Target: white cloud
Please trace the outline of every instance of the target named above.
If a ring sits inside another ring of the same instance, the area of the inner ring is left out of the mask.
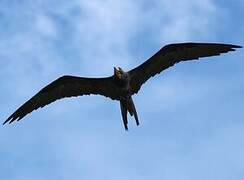
[[[22,18],[29,16],[26,21],[27,27],[24,32],[22,30],[14,33],[15,35],[2,40],[0,45],[2,53],[11,57],[11,59],[20,59],[33,58],[29,61],[37,61],[41,66],[42,74],[50,74],[50,68],[53,71],[67,70],[72,71],[82,71],[84,75],[100,76],[106,74],[112,74],[112,65],[120,65],[126,69],[132,67],[133,59],[128,49],[139,31],[143,28],[150,28],[155,29],[155,34],[162,35],[155,39],[156,43],[161,45],[165,42],[179,41],[194,38],[198,36],[202,37],[209,27],[211,20],[209,17],[213,15],[216,9],[211,1],[189,1],[187,0],[174,2],[164,1],[152,1],[152,8],[144,7],[144,2],[122,1],[114,1],[110,0],[101,2],[97,0],[88,2],[79,0],[67,4],[63,1],[57,4],[57,8],[49,8],[47,2],[41,0],[38,5],[30,4],[33,10]],[[73,49],[76,59],[67,59],[62,57],[62,50],[57,49],[59,45]],[[50,16],[53,14],[62,19],[66,19],[67,24],[62,24]],[[59,43],[67,43],[65,44],[56,44],[57,35],[63,40]],[[70,29],[66,34],[59,33],[59,30]],[[77,63],[76,70],[68,68],[75,67],[70,64]],[[79,13],[74,15],[74,11],[78,11]]]
[[[80,4],[81,10],[83,13],[81,18],[77,20],[77,39],[76,44],[80,49],[84,49],[84,54],[81,56],[84,61],[83,66],[86,71],[90,72],[94,75],[92,70],[100,68],[98,73],[111,72],[112,65],[120,65],[126,68],[131,60],[130,54],[128,54],[128,46],[130,39],[134,34],[137,28],[135,25],[137,24],[137,8],[133,2],[127,1],[113,1],[109,0],[104,2],[98,1],[81,1]]]
[[[156,6],[150,9],[148,14],[152,18],[147,18],[148,21],[154,22],[155,23],[150,25],[153,27],[156,27],[156,33],[160,34],[159,41],[176,42],[202,38],[207,36],[207,34],[213,30],[210,25],[214,22],[213,18],[216,13],[217,9],[214,4],[212,0],[205,1],[195,0],[197,1],[183,0],[168,1],[162,0],[164,1],[157,1]]]
[[[57,28],[54,23],[52,19],[51,21],[51,18],[46,15],[42,14],[43,15],[37,15],[35,22],[35,25],[37,29],[37,32],[39,32],[43,35],[47,37],[44,38],[56,38],[58,32]]]
[[[158,179],[184,176],[195,164],[186,164],[186,169],[182,169],[186,160],[181,153],[188,150],[196,157],[201,146],[195,151],[186,145],[195,147],[193,136],[195,132],[188,115],[182,116],[177,113],[169,113],[170,109],[174,109],[180,106],[182,102],[191,106],[200,99],[202,100],[211,95],[210,90],[217,92],[218,84],[213,81],[209,82],[208,78],[183,82],[177,74],[170,74],[166,81],[150,82],[150,89],[145,88],[143,93],[138,98],[141,103],[135,102],[141,107],[146,107],[139,112],[155,111],[164,117],[175,116],[164,120],[157,126],[149,124],[158,122],[151,120],[160,118],[149,114],[145,117],[140,114],[142,123],[135,131],[131,130],[127,134],[123,131],[118,103],[112,103],[107,100],[97,98],[72,101],[54,105],[38,113],[36,112],[28,116],[30,121],[26,121],[11,130],[11,126],[1,132],[1,144],[8,144],[1,149],[8,154],[6,159],[13,158],[19,169],[15,171],[16,175],[29,177],[30,168],[34,168],[37,172],[32,179],[38,176],[45,177],[54,172],[61,177],[69,177],[73,171],[74,179],[83,175],[89,179],[99,176],[108,179]],[[208,38],[215,33],[211,25],[215,23],[215,16],[219,10],[212,0],[202,1],[198,0],[154,1],[114,1],[110,0],[102,1],[97,0],[91,1],[76,0],[72,1],[47,1],[43,0],[32,4],[29,12],[23,14],[15,9],[10,12],[17,15],[19,24],[12,20],[13,15],[8,15],[6,29],[12,35],[5,36],[0,34],[0,56],[3,60],[0,73],[4,86],[1,90],[3,112],[5,117],[10,108],[6,109],[6,104],[10,104],[14,107],[29,97],[42,86],[62,74],[73,74],[85,76],[91,75],[96,76],[110,75],[113,71],[112,66],[117,65],[127,68],[135,64],[138,59],[131,54],[130,48],[138,38],[150,38],[151,45],[158,48],[166,42],[191,40]],[[45,172],[44,165],[50,165],[56,167],[52,172]],[[151,51],[152,47],[147,44],[141,44],[137,47],[145,47]],[[25,156],[28,151],[28,158],[34,161],[22,161]],[[180,170],[179,176],[172,173],[174,169]],[[29,5],[24,3],[23,9],[29,9]],[[191,117],[203,116],[203,114],[193,114]],[[221,138],[216,136],[213,144]],[[18,149],[18,153],[9,150]],[[98,172],[94,174],[94,166]],[[23,144],[19,145],[20,137]],[[149,100],[154,102],[149,106]],[[32,147],[29,151],[23,149]],[[148,98],[153,92],[153,97]],[[205,116],[198,118],[203,120]],[[169,122],[174,119],[175,123]],[[139,36],[140,32],[144,36]],[[16,161],[19,157],[21,161]],[[11,96],[7,98],[2,96]],[[148,122],[148,126],[144,125]]]

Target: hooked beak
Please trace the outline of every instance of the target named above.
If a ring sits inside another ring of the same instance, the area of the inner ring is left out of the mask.
[[[122,76],[120,69],[115,67],[114,68],[114,72],[115,76],[119,78],[120,80]]]

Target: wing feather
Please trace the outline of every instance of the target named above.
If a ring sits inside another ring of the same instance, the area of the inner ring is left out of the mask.
[[[87,78],[71,76],[62,76],[51,83],[45,87],[41,90],[35,95],[21,106],[10,116],[8,118],[3,124],[7,123],[11,123],[16,120],[18,121],[31,112],[36,109],[41,108],[59,99],[68,97],[85,95],[96,94],[102,95],[108,97],[112,99],[118,99],[119,89],[116,85],[114,81],[114,77],[113,76],[105,78]]]
[[[203,57],[216,56],[231,51],[235,51],[235,48],[241,48],[241,46],[227,44],[205,43],[181,43],[177,44],[171,44],[167,45],[162,48],[155,54],[150,58],[142,64],[135,68],[130,71],[129,72],[131,79],[131,91],[133,95],[138,92],[142,85],[144,83],[151,77],[152,77],[166,69],[181,61],[196,60]]]

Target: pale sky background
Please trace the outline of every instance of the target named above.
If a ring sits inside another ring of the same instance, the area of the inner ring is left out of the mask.
[[[120,114],[119,103],[100,96],[94,96],[66,99],[54,103],[27,116],[20,122],[0,127],[0,180],[64,180],[68,179],[91,180],[165,180],[244,180],[244,174],[244,72],[244,49],[235,52],[199,61],[181,63],[150,80],[134,98],[141,124],[138,128],[133,119],[129,119],[129,132],[124,131]],[[207,0],[122,0],[93,0],[89,1],[81,0],[0,0],[0,110],[0,118],[2,122],[18,107],[46,85],[58,77],[65,74],[96,77],[112,75],[114,66],[120,66],[127,70],[143,62],[167,43],[194,41],[199,42],[217,42],[244,45],[244,0],[227,1]]]

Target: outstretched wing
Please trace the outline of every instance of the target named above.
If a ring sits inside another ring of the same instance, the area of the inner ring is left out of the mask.
[[[139,66],[129,72],[131,79],[131,91],[133,95],[138,92],[142,85],[144,83],[150,78],[168,68],[181,61],[194,60],[204,57],[220,55],[222,53],[226,53],[230,51],[235,51],[235,48],[241,48],[241,46],[227,44],[205,43],[181,43],[177,44],[171,44],[167,45],[162,48],[155,54],[145,62]]]
[[[11,123],[16,120],[18,121],[32,111],[49,104],[59,99],[67,97],[86,95],[95,94],[103,95],[112,99],[118,99],[119,89],[116,85],[114,81],[114,77],[113,76],[105,78],[86,78],[70,76],[62,76],[45,87],[20,107],[2,124],[4,124],[8,122]]]

